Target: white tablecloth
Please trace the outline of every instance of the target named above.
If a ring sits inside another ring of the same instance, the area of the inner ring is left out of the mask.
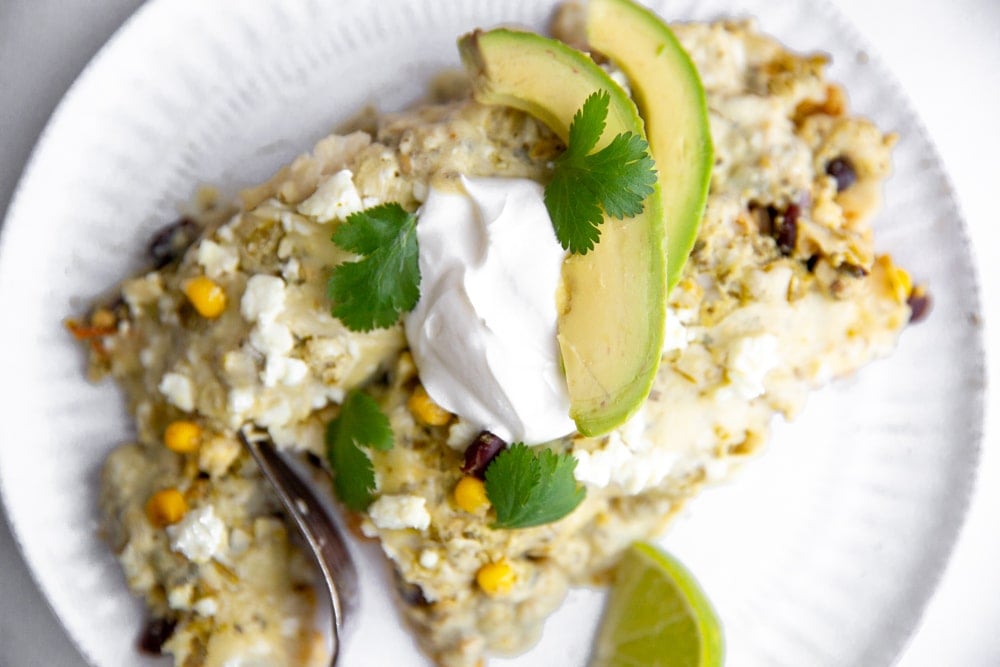
[[[996,361],[1000,312],[1000,263],[995,256],[1000,244],[1000,208],[990,198],[1000,190],[1000,54],[1000,0],[937,0],[917,3],[910,0],[835,0],[902,83],[939,148],[965,212],[979,260],[988,350],[993,352],[989,377],[992,388],[1000,384],[1000,365]],[[0,211],[4,210],[31,148],[56,103],[89,58],[139,4],[139,0],[0,0]],[[988,397],[988,419],[980,477],[969,518],[940,587],[900,664],[904,667],[955,665],[972,667],[1000,665],[1000,523],[996,514],[1000,503],[1000,411],[1000,391]],[[5,523],[0,522],[0,665],[7,667],[80,667],[84,664],[34,585]]]

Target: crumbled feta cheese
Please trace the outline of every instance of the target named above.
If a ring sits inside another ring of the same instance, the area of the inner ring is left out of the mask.
[[[190,379],[186,376],[179,373],[167,372],[162,378],[158,386],[159,390],[169,402],[181,410],[188,412],[194,410],[194,388]]]
[[[368,513],[375,526],[382,529],[399,529],[414,528],[422,531],[429,527],[431,518],[426,507],[426,499],[415,495],[400,494],[398,495],[384,495],[375,500],[368,508]]]
[[[203,597],[195,602],[192,608],[197,614],[203,617],[212,617],[218,612],[218,603],[213,597]]]
[[[600,488],[615,485],[629,495],[635,495],[662,482],[672,472],[678,455],[665,447],[655,445],[645,435],[647,424],[645,413],[641,410],[619,429],[612,432],[602,448],[592,451],[581,450],[572,452],[577,461],[574,475],[579,482]]]
[[[456,450],[463,451],[470,445],[482,429],[476,425],[458,417],[449,427],[446,444],[451,448]]]
[[[200,244],[197,251],[196,260],[204,269],[206,274],[213,279],[235,272],[239,265],[239,255],[237,249],[231,246],[223,246],[205,238]]]
[[[266,427],[279,427],[289,422],[292,418],[292,406],[288,401],[272,396],[269,400],[258,405],[254,415],[254,421],[260,425]]]
[[[435,568],[438,564],[441,557],[437,551],[429,549],[424,549],[419,556],[419,562],[422,567],[429,569]]]
[[[227,544],[227,530],[225,524],[215,514],[213,506],[209,505],[188,512],[181,521],[166,528],[172,550],[182,554],[195,563],[205,563],[223,552]]]
[[[579,482],[600,488],[610,486],[613,472],[623,468],[634,455],[619,438],[609,439],[606,444],[600,449],[589,451],[584,450],[574,451],[573,455],[577,462],[574,472],[575,477]]]
[[[693,324],[696,320],[699,314],[696,308],[681,307],[683,308],[670,308],[668,309],[679,322],[685,326]]]
[[[320,222],[328,222],[335,219],[342,220],[353,213],[362,210],[362,201],[352,179],[352,174],[350,170],[344,169],[334,174],[321,183],[314,194],[298,205],[298,212],[314,217]]]
[[[283,228],[287,233],[305,236],[310,234],[315,226],[312,220],[292,212],[286,211],[282,211],[279,216]]]
[[[294,339],[290,329],[286,326],[270,320],[262,320],[251,330],[249,338],[250,345],[259,352],[269,357],[273,355],[283,355],[289,352],[294,346]]]
[[[675,350],[684,350],[691,339],[691,333],[682,321],[677,312],[671,308],[667,308],[666,315],[664,341],[662,350],[664,353]]]
[[[742,400],[751,400],[765,393],[764,380],[767,374],[779,364],[778,345],[778,338],[770,333],[738,338],[729,348],[727,356],[726,374],[730,384],[729,388]]]
[[[242,421],[242,416],[246,414],[253,406],[255,401],[254,393],[254,389],[250,387],[237,387],[230,390],[228,397],[228,411],[233,414],[236,421]]]
[[[301,275],[301,266],[299,260],[293,256],[285,262],[282,267],[282,276],[287,281],[295,281],[300,279]]]
[[[306,363],[299,359],[283,356],[279,354],[268,355],[262,376],[262,380],[265,386],[273,387],[280,383],[286,386],[296,386],[302,383],[308,374],[308,367]]]
[[[167,603],[170,608],[176,610],[186,610],[191,608],[194,591],[193,584],[187,583],[176,587],[170,588],[167,593]]]
[[[273,321],[283,310],[285,302],[285,283],[280,277],[268,275],[253,275],[248,281],[241,302],[241,313],[248,322],[256,322]]]

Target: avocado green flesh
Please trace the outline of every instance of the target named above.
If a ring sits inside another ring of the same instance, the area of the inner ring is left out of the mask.
[[[563,264],[563,291],[559,299],[558,338],[569,389],[571,415],[581,433],[592,436],[605,433],[629,419],[648,396],[661,356],[665,319],[666,253],[662,203],[658,184],[645,202],[642,214],[621,220],[606,217],[602,225],[600,241],[587,255],[570,255]],[[566,141],[571,120],[590,94],[606,89],[611,97],[606,127],[596,149],[606,146],[621,131],[643,135],[643,126],[633,102],[590,58],[562,43],[531,33],[501,29],[471,33],[458,40],[463,61],[472,76],[474,96],[480,103],[512,106],[535,116]]]
[[[709,188],[713,163],[713,152],[704,90],[696,69],[670,29],[657,15],[629,0],[589,0],[587,10],[587,37],[590,45],[611,59],[628,77],[633,97],[645,122],[650,149],[657,166],[666,221],[668,260],[668,293],[677,283],[697,236]]]

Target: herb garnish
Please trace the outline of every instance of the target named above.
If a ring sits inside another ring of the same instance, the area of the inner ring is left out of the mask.
[[[334,474],[334,487],[337,497],[349,508],[356,511],[365,510],[372,501],[372,494],[376,488],[374,472],[371,460],[361,447],[369,447],[382,451],[389,451],[393,445],[393,436],[389,420],[372,397],[358,390],[351,390],[342,403],[339,415],[328,424],[326,435],[327,457]]]
[[[362,255],[363,259],[353,262],[346,262],[336,266],[328,282],[328,293],[333,303],[332,314],[353,331],[369,331],[373,329],[390,327],[397,322],[401,313],[413,310],[419,298],[420,271],[418,261],[419,253],[416,232],[417,217],[396,203],[386,203],[351,214],[334,232],[332,240],[343,249]]]
[[[570,454],[557,454],[547,449],[535,451],[522,443],[516,443],[499,453],[486,469],[485,476],[486,493],[496,512],[497,520],[492,527],[509,529],[532,527],[555,521],[567,515],[578,506],[585,496],[585,489],[578,485],[573,473],[577,462]]]
[[[609,92],[603,90],[591,94],[574,116],[570,127],[567,150],[556,159],[552,179],[545,189],[544,199],[558,239],[564,249],[576,254],[586,254],[599,240],[603,214],[619,219],[642,213],[644,199],[651,194],[657,178],[647,142],[640,136],[631,132],[620,133],[605,147],[593,154],[589,154],[597,144],[605,128],[610,100]]]

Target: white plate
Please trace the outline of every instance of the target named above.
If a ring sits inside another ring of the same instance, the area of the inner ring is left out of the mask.
[[[62,319],[139,267],[150,232],[171,220],[199,182],[245,185],[265,176],[367,102],[394,109],[418,97],[432,73],[457,63],[454,38],[470,28],[514,21],[541,29],[551,9],[549,0],[390,0],[338,3],[315,0],[157,0],[146,4],[97,57],[68,94],[41,139],[10,210],[0,246],[0,309],[5,325],[0,355],[0,486],[11,522],[39,585],[85,656],[98,667],[148,664],[133,652],[142,608],[126,591],[119,569],[97,535],[95,497],[99,464],[108,449],[131,436],[119,394],[109,384],[93,387],[83,380],[83,356],[61,327]],[[826,3],[755,0],[674,0],[655,4],[670,20],[756,15],[763,28],[799,50],[824,50],[834,55],[833,77],[847,84],[854,108],[902,135],[884,210],[876,224],[877,243],[931,286],[936,305],[928,321],[905,332],[896,355],[813,397],[797,424],[779,424],[772,445],[733,484],[707,492],[689,507],[664,540],[699,576],[724,618],[731,665],[876,665],[891,663],[913,628],[944,567],[968,501],[981,436],[983,379],[976,285],[964,228],[939,159],[893,80],[871,60],[853,30]],[[348,665],[425,665],[398,621],[375,564],[366,561],[365,606],[349,648]],[[601,596],[581,590],[550,620],[541,644],[511,665],[582,665]]]

